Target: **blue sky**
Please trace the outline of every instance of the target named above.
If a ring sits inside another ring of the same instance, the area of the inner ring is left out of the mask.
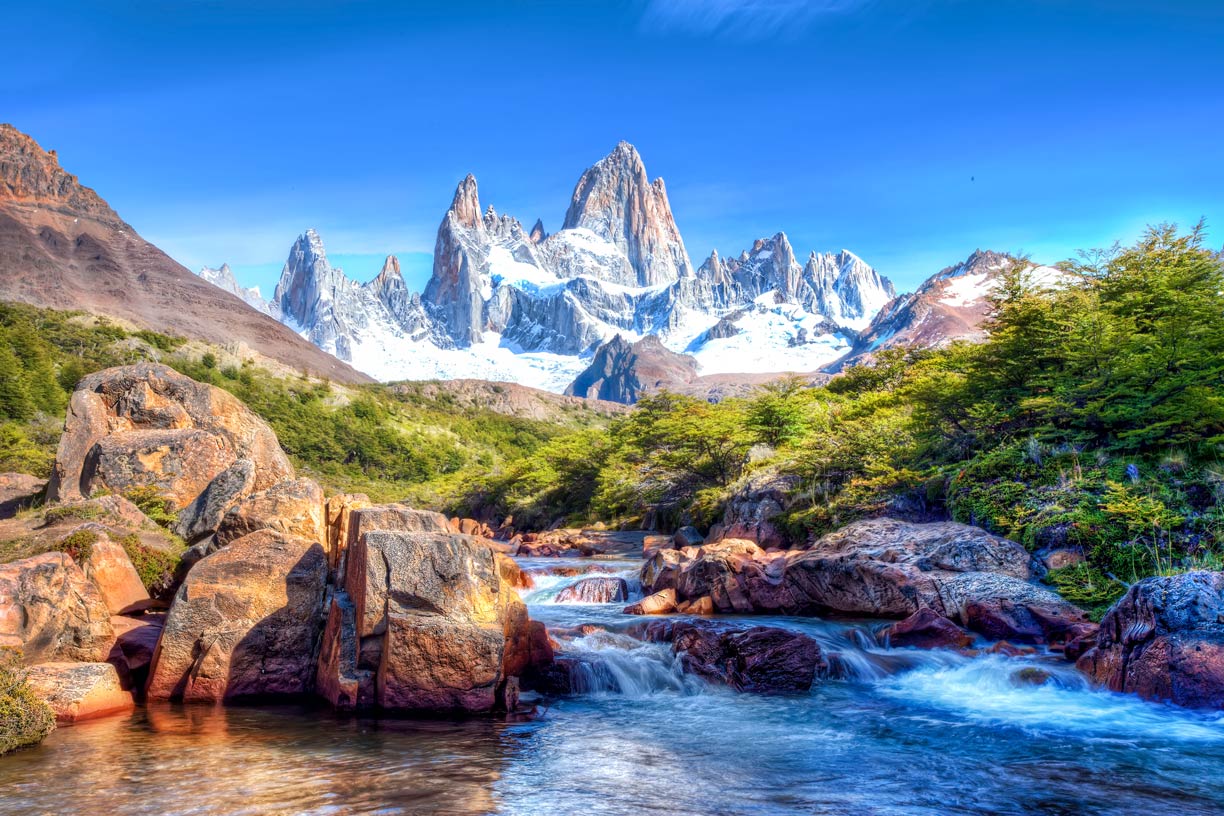
[[[781,229],[799,252],[850,248],[906,289],[978,247],[1027,252],[1053,262],[1081,248],[1131,240],[1147,222],[1207,219],[1217,246],[1224,232],[1224,3],[1109,0],[684,0],[390,3],[256,2],[31,3],[5,12],[6,71],[0,74],[0,117],[28,132],[98,191],[142,234],[191,268],[228,261],[245,281],[269,292],[294,237],[313,225],[351,276],[372,278],[387,252],[400,254],[412,286],[424,285],[437,226],[462,175],[476,174],[483,204],[556,229],[579,174],[623,138],[637,145],[652,176],[664,176],[677,220],[695,263],[716,247],[725,256]]]

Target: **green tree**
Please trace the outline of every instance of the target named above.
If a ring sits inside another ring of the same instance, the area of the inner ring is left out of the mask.
[[[804,396],[807,384],[801,377],[791,376],[769,383],[762,388],[760,393],[748,401],[746,408],[746,424],[758,440],[775,447],[796,441],[804,435],[808,425],[808,399]]]
[[[0,345],[0,417],[16,420],[27,420],[34,414],[34,405],[31,399],[25,373],[19,359],[7,345]]]

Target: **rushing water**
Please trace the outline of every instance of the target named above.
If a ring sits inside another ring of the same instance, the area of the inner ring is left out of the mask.
[[[220,708],[161,706],[57,731],[40,747],[0,759],[0,814],[484,814],[1196,814],[1224,814],[1224,716],[1186,711],[1090,689],[1068,664],[1050,656],[968,658],[950,653],[880,649],[871,633],[874,624],[785,618],[742,619],[800,629],[840,656],[848,679],[817,684],[808,695],[775,698],[734,693],[685,676],[667,647],[639,642],[626,632],[639,620],[619,613],[622,605],[556,604],[557,591],[581,577],[543,574],[558,565],[621,575],[636,589],[634,560],[523,560],[537,581],[524,600],[584,665],[581,694],[541,705],[538,716],[519,722],[420,722],[342,717],[314,707]],[[1040,687],[1017,682],[1016,671],[1039,667],[1053,678]]]

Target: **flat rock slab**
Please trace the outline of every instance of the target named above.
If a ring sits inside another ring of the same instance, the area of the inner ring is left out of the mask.
[[[28,669],[27,678],[30,688],[53,709],[58,724],[64,725],[134,710],[134,701],[131,693],[123,689],[116,669],[109,663],[87,663],[57,662],[36,665]]]

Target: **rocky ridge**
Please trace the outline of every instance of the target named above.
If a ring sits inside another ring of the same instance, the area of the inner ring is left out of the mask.
[[[869,359],[872,353],[890,348],[939,348],[957,341],[980,342],[986,335],[984,327],[991,308],[989,298],[1005,272],[1020,261],[1003,253],[977,250],[961,263],[945,268],[928,279],[912,293],[896,298],[883,307],[860,333],[850,354],[838,362],[837,366]],[[1056,268],[1025,263],[1025,279],[1032,285],[1042,287],[1056,286],[1068,274]]]
[[[220,345],[250,358],[259,355],[294,369],[348,383],[369,382],[369,378],[316,347],[273,318],[247,305],[240,295],[214,285],[192,273],[143,239],[95,192],[61,167],[55,151],[46,151],[14,126],[3,123],[0,127],[0,299],[60,310],[81,310],[110,317],[140,327]]]

